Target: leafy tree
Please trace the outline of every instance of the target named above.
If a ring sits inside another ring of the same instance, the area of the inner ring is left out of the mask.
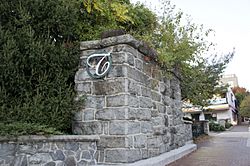
[[[199,26],[184,18],[182,11],[175,12],[175,8],[171,6],[170,1],[162,1],[162,4],[164,7],[163,15],[160,20],[160,23],[157,27],[153,36],[151,40],[157,49],[159,53],[158,61],[166,71],[175,74],[181,81],[182,96],[183,100],[190,100],[193,104],[202,105],[202,106],[207,104],[207,99],[211,98],[215,94],[222,89],[218,87],[220,76],[223,72],[226,66],[230,61],[235,53],[233,52],[228,54],[222,57],[218,57],[217,55],[213,55],[209,58],[205,58],[202,54],[206,53],[213,44],[206,40],[207,36],[213,31],[210,29],[204,30],[203,26]]]
[[[243,101],[246,96],[250,95],[250,93],[243,87],[234,87],[232,90],[235,95],[237,100],[239,104]]]
[[[240,114],[241,116],[250,117],[250,95],[249,95],[245,97],[242,101],[240,105]]]
[[[89,40],[98,39],[101,32],[112,29],[123,29],[132,34],[140,38],[147,38],[147,36],[153,33],[157,24],[157,19],[155,14],[143,5],[139,3],[135,4],[136,5],[131,4],[128,0],[93,0],[95,1],[83,0],[81,7],[81,11],[80,22],[79,20],[78,25],[80,32],[80,40]]]

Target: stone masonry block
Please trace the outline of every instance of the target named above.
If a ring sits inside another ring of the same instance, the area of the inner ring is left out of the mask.
[[[150,84],[147,85],[152,89],[156,91],[158,91],[159,87],[159,83],[161,82],[157,81],[159,80],[153,79],[148,80],[150,81]]]
[[[79,143],[77,142],[66,142],[65,146],[65,150],[70,150],[76,152],[79,148]]]
[[[162,135],[166,134],[167,130],[166,131],[166,126],[164,125],[165,126],[161,125],[163,126],[153,126],[153,129],[154,135]]]
[[[70,156],[67,158],[66,159],[64,164],[70,166],[75,166],[77,164],[76,160],[74,156]]]
[[[166,96],[162,96],[163,104],[167,106],[171,106],[172,104],[172,99],[170,97]]]
[[[86,160],[84,161],[88,161],[92,159],[92,157],[89,151],[82,151],[81,159]]]
[[[137,95],[137,96],[141,95],[141,92],[140,87],[137,82],[132,80],[133,79],[128,79],[128,93],[130,93],[132,95]]]
[[[165,144],[169,143],[171,135],[169,134],[171,133],[166,133],[168,134],[164,134],[162,137],[163,143]]]
[[[119,78],[121,79],[117,79],[101,81],[93,82],[93,94],[96,95],[108,95],[115,94],[123,92],[125,92],[125,79],[123,79]]]
[[[143,72],[146,73],[147,76],[151,77],[152,75],[152,69],[153,65],[149,63],[144,62],[143,65]]]
[[[159,110],[157,109],[152,109],[151,112],[151,116],[154,117],[158,117],[159,113]]]
[[[168,106],[166,106],[166,113],[169,115],[173,115],[173,111],[172,107]]]
[[[163,143],[162,137],[160,136],[150,136],[152,137],[148,137],[147,142],[147,147],[150,148],[159,148]]]
[[[33,155],[37,153],[38,152],[38,148],[33,144],[29,143],[22,143],[24,144],[20,144],[18,147],[19,149],[19,153],[25,153]],[[44,143],[43,148],[39,149],[39,152],[44,151],[42,152],[46,152],[49,151],[51,147],[50,146],[49,144],[45,144]]]
[[[137,119],[138,120],[150,120],[151,118],[151,110],[146,108],[147,109],[136,109],[130,108],[128,111],[128,119],[133,120]]]
[[[126,54],[123,52],[114,52],[110,55],[112,56],[112,60],[113,64],[122,64],[126,62]]]
[[[100,147],[101,149],[105,148],[125,148],[126,143],[125,145],[126,137],[124,136],[102,136],[101,135],[100,140],[97,145],[99,149]]]
[[[75,121],[82,121],[83,117],[83,112],[81,111],[79,111],[75,113],[73,119]]]
[[[74,134],[89,135],[101,134],[102,132],[102,127],[101,122],[97,121],[92,121],[90,122],[81,122],[73,123],[73,130],[74,128],[73,132]]]
[[[29,157],[28,161],[28,165],[36,164],[37,165],[41,165],[46,163],[52,161],[52,157],[47,153],[37,153]]]
[[[91,83],[89,82],[85,82],[87,83],[77,83],[75,86],[75,90],[78,92],[82,92],[86,94],[86,93],[89,94],[91,93]]]
[[[149,98],[144,97],[140,97],[140,107],[143,108],[152,108],[153,107],[153,103],[151,99]]]
[[[157,111],[158,109],[159,113],[161,113],[165,114],[166,112],[166,106],[160,103],[157,103],[156,105],[157,107]]]
[[[158,93],[154,91],[151,91],[152,100],[160,102],[161,100],[161,95]]]
[[[82,59],[89,56],[90,55],[95,53],[97,51],[95,49],[91,49],[89,50],[85,50],[80,52],[80,58]]]
[[[132,66],[134,66],[135,62],[134,57],[135,56],[130,53],[127,53],[127,63]]]
[[[126,148],[134,148],[134,140],[133,136],[127,136],[126,141]]]
[[[127,121],[128,125],[127,123],[128,127],[128,134],[135,134],[140,133],[140,122],[129,121],[128,123]]]
[[[86,99],[84,103],[85,103],[85,108],[95,108],[99,109],[104,107],[104,97],[92,96],[86,96]]]
[[[96,49],[100,48],[99,40],[92,40],[94,41],[80,42],[80,50],[82,51],[85,50],[83,51],[91,49]]]
[[[107,77],[110,78],[125,77],[127,76],[127,66],[123,65],[113,65]]]
[[[152,127],[152,123],[147,121],[142,121],[141,124],[141,133],[143,133],[147,134],[152,133],[153,129]]]
[[[152,125],[155,126],[160,126],[158,125],[163,126],[165,126],[165,118],[163,116],[159,116],[157,117],[153,117],[151,121],[152,121]]]
[[[111,150],[106,150],[106,154],[105,159],[106,162],[117,163],[128,163],[136,161],[142,159],[142,155],[140,150],[138,149],[109,149]]]
[[[127,96],[128,95],[121,94],[123,95],[108,96],[107,97],[107,107],[121,107],[127,105],[126,101],[125,103]]]
[[[75,77],[75,81],[76,83],[84,81],[91,80],[91,78],[88,74],[85,68],[84,69],[80,69],[76,72]]]
[[[138,135],[134,136],[134,147],[137,148],[145,148],[147,145],[147,136],[145,135]]]
[[[107,108],[99,110],[96,112],[96,116],[95,116],[97,120],[123,120],[125,119],[125,115],[128,110],[128,108],[123,108],[123,107],[121,108]]]
[[[6,143],[2,144],[0,144],[0,157],[9,156],[10,156],[14,155],[16,146],[16,144]]]
[[[110,123],[109,130],[109,134],[112,135],[123,135],[127,134],[126,127],[127,129],[127,122],[125,121],[111,121]]]
[[[142,71],[143,69],[143,61],[138,59],[135,59],[135,66],[138,70]]]
[[[128,95],[128,106],[136,108],[140,107],[139,106],[139,98],[136,96],[132,95]]]
[[[168,115],[165,114],[164,116],[165,122],[165,126],[168,127],[169,126],[169,122],[168,118],[169,120]]]
[[[141,87],[142,95],[142,96],[146,97],[150,97],[151,99],[151,89],[150,89],[146,87],[141,86],[143,87]]]
[[[149,149],[148,150],[148,157],[154,157],[160,154],[160,152],[159,148],[151,148]]]
[[[130,78],[141,83],[142,84],[147,85],[148,83],[149,77],[142,72],[134,69],[130,67],[128,67],[127,70],[127,74],[128,78]]]
[[[159,88],[160,92],[163,94],[165,94],[166,90],[166,86],[165,83],[161,82],[160,81]]]
[[[133,56],[137,56],[138,52],[137,50],[129,45],[125,44],[119,44],[121,45],[117,45],[113,46],[113,52],[124,52],[132,54]]]
[[[153,78],[158,80],[162,80],[162,76],[160,68],[155,64],[152,68],[152,76]]]
[[[85,121],[94,120],[95,109],[85,109],[81,112],[83,113],[83,120]]]
[[[174,78],[170,80],[170,87],[172,91],[171,96],[171,98],[181,100],[181,93],[180,84],[178,80],[176,79],[178,78]]]

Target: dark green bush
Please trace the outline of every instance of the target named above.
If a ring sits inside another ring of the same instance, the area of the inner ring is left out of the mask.
[[[225,124],[225,128],[227,129],[231,127],[232,126],[233,126],[231,123],[227,122]]]
[[[9,124],[0,123],[0,135],[10,136],[27,135],[35,135],[33,134],[40,135],[45,135],[56,134],[58,135],[63,133],[54,128],[44,125],[40,125],[33,123],[24,123],[14,122]]]
[[[210,121],[209,123],[209,127],[210,131],[217,131],[215,132],[220,131],[225,131],[225,127],[219,124],[214,122],[215,121]]]
[[[13,134],[18,135],[19,134],[52,133],[58,133],[57,131],[69,133],[71,130],[71,122],[72,114],[76,109],[76,105],[73,101],[74,95],[74,76],[78,63],[78,45],[74,44],[75,29],[77,21],[77,8],[74,7],[74,3],[70,3],[65,0],[51,0],[47,1],[27,0],[13,0],[11,1],[1,1],[0,8],[0,118],[1,126],[0,124],[1,135]]]

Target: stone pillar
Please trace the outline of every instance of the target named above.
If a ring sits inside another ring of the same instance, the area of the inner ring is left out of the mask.
[[[203,111],[202,111],[199,116],[199,121],[204,121],[205,120],[205,116]]]
[[[204,121],[200,121],[203,123],[204,127],[204,133],[208,135],[209,133],[209,121],[207,120],[202,120]]]
[[[181,108],[181,95],[180,91],[179,80],[173,76],[168,78],[164,77],[164,73],[155,61],[156,56],[156,52],[141,42],[136,40],[131,35],[123,35],[94,41],[82,42],[80,47],[81,51],[80,61],[80,65],[75,77],[76,90],[78,94],[78,98],[85,95],[85,99],[82,110],[75,115],[73,126],[73,131],[75,134],[88,135],[100,135],[100,140],[97,146],[98,150],[97,157],[97,162],[106,164],[113,163],[130,163],[139,160],[149,158],[182,146],[188,141],[192,139],[192,132],[190,126],[186,126],[181,120],[183,115]],[[113,64],[109,74],[103,78],[99,79],[94,79],[89,76],[86,70],[86,60],[88,56],[97,52],[107,52],[111,53]]]

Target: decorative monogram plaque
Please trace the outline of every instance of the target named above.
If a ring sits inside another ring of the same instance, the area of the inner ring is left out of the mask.
[[[86,65],[87,73],[88,73],[90,77],[98,79],[98,78],[102,78],[106,76],[109,72],[111,68],[112,62],[112,60],[111,53],[96,53],[89,55],[86,61]]]

